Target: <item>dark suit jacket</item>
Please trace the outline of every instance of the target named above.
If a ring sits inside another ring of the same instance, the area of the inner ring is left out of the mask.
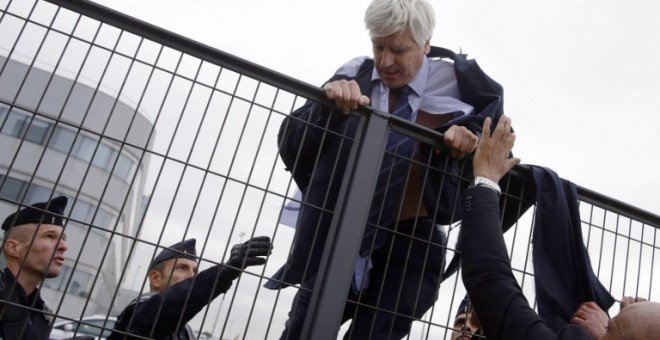
[[[543,340],[548,339],[592,339],[585,330],[575,325],[566,325],[556,334],[529,305],[512,272],[507,250],[500,225],[500,212],[498,195],[491,189],[481,186],[465,189],[464,196],[465,214],[461,231],[463,244],[462,263],[462,275],[464,284],[488,340],[504,339],[508,340],[523,339]]]
[[[304,194],[297,224],[293,247],[286,264],[266,283],[265,288],[277,289],[310,280],[316,273],[336,202],[338,193],[359,119],[354,116],[346,116],[337,110],[310,101],[290,114],[281,125],[278,138],[281,157]],[[467,182],[462,173],[471,169],[468,161],[453,160],[444,154],[436,155],[426,146],[422,146],[420,162],[436,165],[431,171],[426,172],[419,183],[427,183],[423,189],[423,201],[427,210],[435,213],[435,222],[443,224],[461,220],[460,192]],[[453,121],[450,125],[462,125],[479,134],[485,116],[497,120],[502,113],[502,87],[482,72],[474,60],[468,60],[465,55],[455,55],[450,51],[434,47],[435,54],[429,56],[454,58],[454,67],[462,100],[474,106],[476,113]],[[368,59],[362,66],[356,77],[352,78],[337,74],[328,81],[342,79],[355,79],[360,85],[360,92],[370,94],[372,89],[371,77],[373,68],[373,60]],[[362,243],[361,254],[365,255],[370,251],[375,233],[374,229],[368,226]],[[386,197],[400,197],[402,184],[389,186]],[[385,216],[380,217],[380,226],[388,226],[391,222],[390,209],[383,209]],[[443,132],[451,126],[447,124],[436,130]],[[380,208],[378,204],[374,204],[371,210]],[[379,221],[369,220],[370,225]],[[377,248],[379,242],[377,236],[375,242]]]
[[[593,271],[589,257],[583,241],[576,185],[559,177],[554,171],[533,165],[532,172],[537,193],[537,206],[533,239],[533,258],[535,286],[539,314],[551,329],[558,330],[568,323],[581,303],[594,300],[605,312],[613,305],[614,299],[600,282]]]

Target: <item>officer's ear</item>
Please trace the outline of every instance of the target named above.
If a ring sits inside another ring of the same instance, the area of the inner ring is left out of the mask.
[[[11,238],[7,238],[4,244],[3,251],[6,255],[8,257],[17,259],[19,258],[20,250],[22,246],[22,244],[16,240]]]
[[[151,269],[148,274],[151,289],[159,290],[162,288],[163,284],[162,279],[163,281],[163,277],[161,273],[161,272],[155,269]]]

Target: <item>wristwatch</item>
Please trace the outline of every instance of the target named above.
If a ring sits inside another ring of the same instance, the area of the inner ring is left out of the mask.
[[[493,190],[499,195],[501,195],[501,190],[498,184],[495,182],[487,178],[480,176],[475,176],[471,184],[470,183],[470,187],[477,186],[485,186]]]

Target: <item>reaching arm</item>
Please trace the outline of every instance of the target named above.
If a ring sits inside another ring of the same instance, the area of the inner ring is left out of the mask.
[[[242,244],[235,245],[232,249],[230,258],[227,263],[214,266],[203,271],[195,276],[182,281],[138,304],[135,308],[131,332],[140,335],[158,338],[168,336],[187,323],[210,302],[219,295],[229,290],[233,281],[242,273],[241,269],[252,266],[265,264],[266,259],[263,257],[270,255],[272,248],[269,237],[261,237],[254,238]]]
[[[465,190],[465,216],[462,227],[463,248],[462,255],[463,280],[475,310],[479,311],[479,317],[486,336],[490,339],[539,339],[550,338],[555,335],[542,323],[540,318],[530,307],[512,273],[509,259],[500,226],[499,197],[497,192],[485,186],[477,186]],[[491,134],[490,127],[490,119],[486,119],[483,126],[483,134],[473,162],[475,176],[486,177],[497,184],[503,175],[520,160],[507,158],[515,140],[515,134],[511,133],[509,117],[502,116],[496,128]]]
[[[556,339],[560,338],[581,339],[590,338],[585,330],[575,325],[569,325],[556,334],[548,327],[530,306],[513,274],[500,225],[499,196],[496,191],[486,186],[476,186],[465,190],[465,217],[463,221],[462,232],[463,247],[462,254],[463,281],[488,339]],[[508,158],[516,136],[511,130],[509,117],[502,116],[495,130],[491,134],[489,117],[484,122],[482,138],[476,151],[473,163],[474,176],[484,177],[496,183],[520,160],[516,158]]]

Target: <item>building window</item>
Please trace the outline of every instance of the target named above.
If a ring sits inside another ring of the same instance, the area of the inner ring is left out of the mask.
[[[29,121],[29,117],[24,117],[26,118],[25,123],[29,125],[27,132],[24,138],[29,141],[40,145],[44,144],[51,129],[52,125],[43,121],[37,119],[33,119],[30,123]]]
[[[4,124],[4,120],[8,111],[8,108],[3,106],[0,106],[0,125],[2,125]]]
[[[90,274],[83,271],[78,270],[73,272],[71,281],[68,288],[67,293],[80,296],[87,297],[88,294],[87,287],[90,280],[91,276]]]
[[[6,177],[0,174],[0,183],[2,183],[2,187],[0,187],[0,197],[14,201],[18,201],[23,195],[25,191],[26,183],[17,179],[10,177]]]
[[[128,180],[133,166],[133,162],[126,156],[122,154],[120,154],[114,172],[115,175],[120,178],[126,181]]]
[[[73,209],[71,212],[70,217],[76,220],[80,221],[84,223],[90,223],[90,217],[92,213],[91,205],[88,204],[79,200],[72,205]]]
[[[12,110],[8,115],[4,125],[2,128],[2,133],[5,134],[21,138],[23,138],[25,116],[16,112]]]
[[[52,126],[51,124],[35,118],[30,115],[28,115],[12,110],[9,114],[2,131],[2,133],[17,137],[41,145],[43,144]]]
[[[53,137],[50,142],[50,147],[61,152],[65,153],[69,153],[73,144],[75,137],[75,133],[68,129],[59,126],[55,128]]]
[[[120,153],[108,143],[102,142],[96,137],[82,135],[62,126],[57,126],[35,117],[31,114],[20,113],[15,110],[10,110],[4,106],[0,106],[0,117],[1,133],[23,139],[30,142],[41,145],[45,144],[52,130],[53,135],[49,143],[48,147],[64,153],[70,153],[74,157],[91,163],[95,166],[109,172],[116,161],[116,165],[113,174],[125,181],[129,178],[135,164],[130,158]]]
[[[6,177],[0,174],[0,182],[2,185],[0,188],[0,197],[14,201],[26,203],[45,202],[50,198],[62,195],[62,193],[49,189],[39,185],[33,184],[28,187],[28,183],[24,181],[11,177]],[[68,203],[65,213],[71,218],[77,221],[88,224],[94,223],[98,227],[109,229],[113,226],[116,220],[114,215],[102,208],[92,205],[81,200],[78,200]],[[97,214],[93,222],[92,219],[95,212]],[[27,189],[27,195],[24,194]],[[73,206],[73,211],[70,210]]]
[[[104,169],[111,169],[112,166],[116,157],[117,152],[110,147],[102,143],[100,143],[97,150],[93,160],[92,163],[98,167]]]
[[[88,293],[87,291],[87,287],[91,279],[92,275],[80,270],[72,271],[71,267],[66,264],[62,266],[60,274],[56,278],[47,279],[43,282],[45,287],[59,291],[64,291],[71,275],[72,277],[67,290],[68,294],[76,295],[86,297]]]
[[[91,162],[94,151],[97,143],[90,138],[82,135],[78,135],[74,145],[73,152],[74,156],[87,162]]]

